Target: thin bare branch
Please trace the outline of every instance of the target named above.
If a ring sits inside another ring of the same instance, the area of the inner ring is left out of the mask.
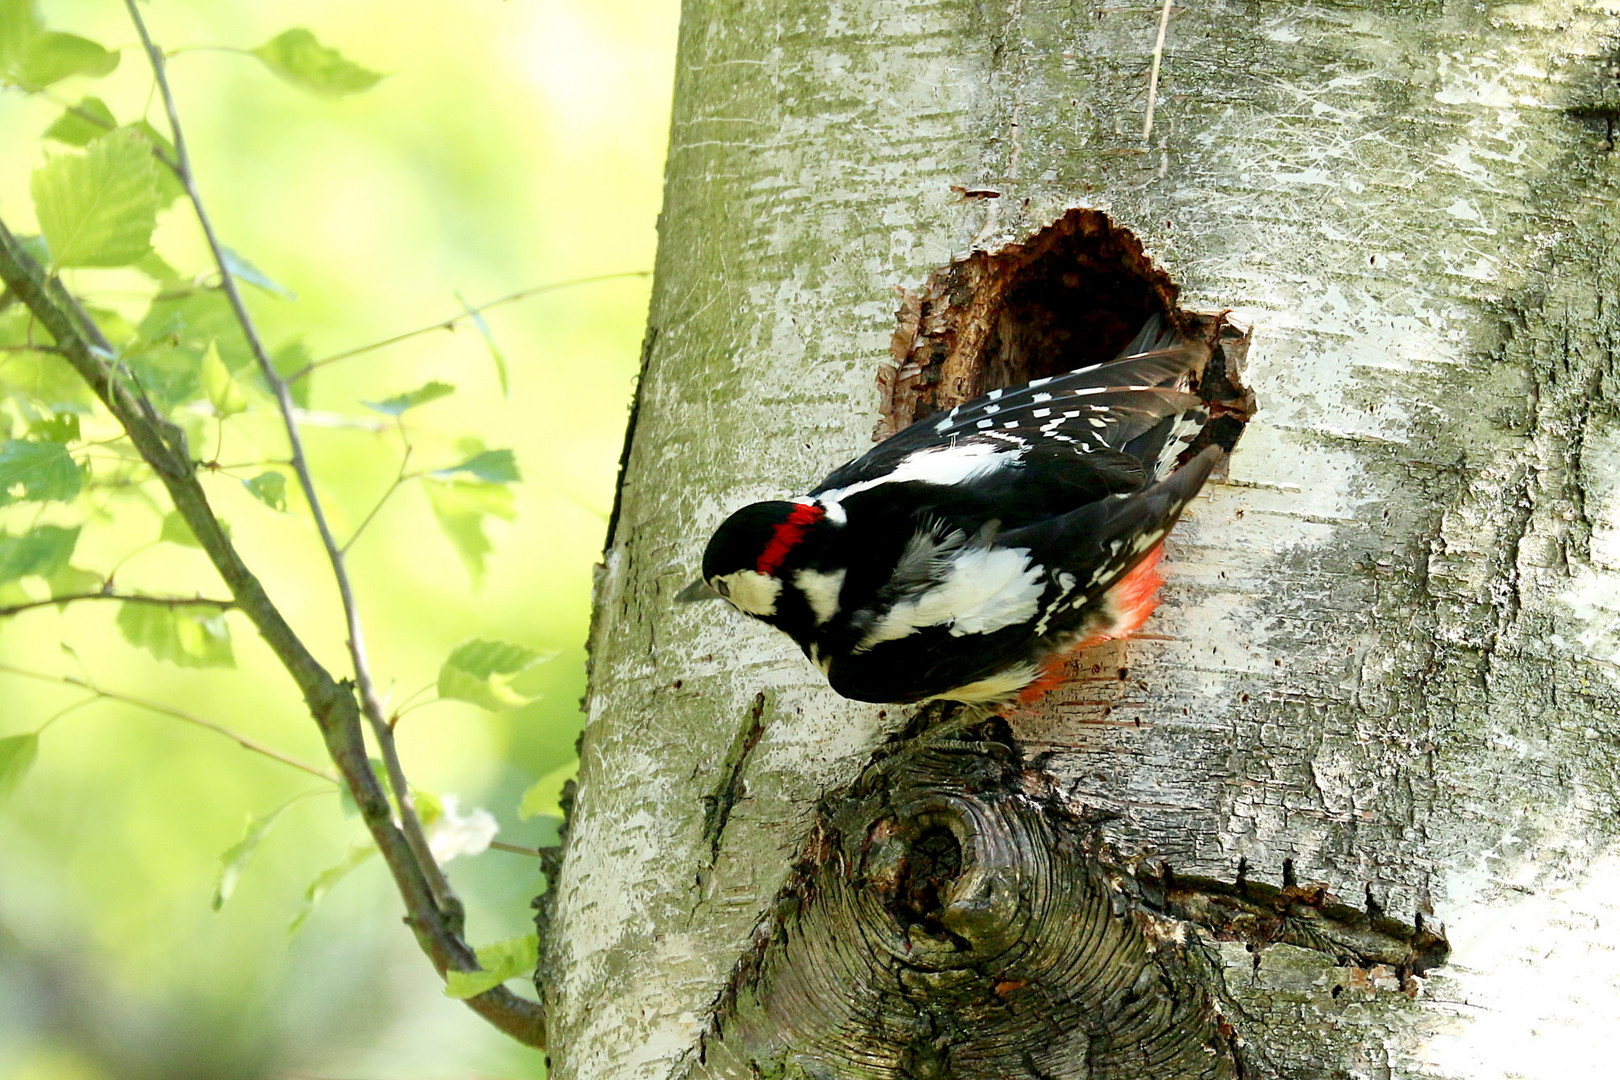
[[[396,799],[402,831],[415,859],[415,869],[425,880],[437,908],[458,931],[465,912],[432,854],[417,816],[393,738],[382,711],[371,673],[359,610],[341,550],[330,527],[307,464],[289,387],[278,373],[248,311],[222,245],[200,196],[162,51],[153,43],[135,0],[126,0],[126,7],[144,46],[169,122],[175,148],[176,172],[192,206],[221,277],[221,284],[266,384],[278,403],[289,443],[291,466],[302,489],[335,578],[347,626],[348,648],[363,715],[370,725]]]
[[[539,285],[511,293],[484,304],[470,307],[447,319],[371,343],[353,348],[318,359],[286,377],[286,382],[292,383],[325,366],[393,345],[418,336],[441,330],[454,330],[458,324],[499,306],[546,293],[579,286],[615,280],[651,276],[652,270],[614,272]]]
[[[0,663],[0,672],[39,681],[56,683],[81,688],[95,696],[70,707],[75,709],[96,700],[110,700],[134,706],[202,728],[226,737],[248,750],[332,783],[340,783],[339,778],[335,773],[303,761],[224,726],[161,703],[105,689],[83,678],[69,675],[51,675]],[[51,720],[66,714],[65,710]]]
[[[199,481],[182,430],[159,415],[117,367],[117,353],[58,280],[49,277],[0,220],[0,280],[24,303],[55,340],[65,357],[128,434],[226,584],[238,607],[251,622],[297,685],[326,742],[327,748],[394,878],[407,912],[406,921],[437,971],[478,969],[476,956],[461,935],[461,926],[439,907],[414,850],[393,819],[393,807],[370,768],[362,733],[360,711],[351,687],[337,680],[315,657],[282,615],[226,534]],[[539,1005],[500,987],[468,999],[467,1004],[494,1026],[526,1045],[545,1046],[544,1015]]]
[[[198,597],[175,597],[128,593],[120,593],[108,590],[67,594],[42,600],[31,601],[0,607],[0,618],[12,616],[29,610],[92,600],[109,600],[174,608],[195,607],[210,607],[223,610],[235,607],[235,600]]]

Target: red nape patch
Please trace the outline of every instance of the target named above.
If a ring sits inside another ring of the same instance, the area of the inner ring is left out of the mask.
[[[1141,627],[1157,606],[1157,591],[1164,582],[1156,567],[1162,556],[1162,543],[1153,548],[1142,560],[1115,583],[1108,591],[1108,600],[1115,617],[1114,624],[1105,631],[1093,634],[1047,659],[1042,665],[1034,680],[1018,693],[1019,705],[1029,706],[1066,681],[1066,665],[1078,653],[1108,640],[1126,637]]]
[[[809,527],[825,516],[825,509],[815,504],[799,504],[790,513],[787,520],[775,526],[773,536],[767,544],[756,565],[757,572],[770,577],[779,568],[791,549],[801,541]]]

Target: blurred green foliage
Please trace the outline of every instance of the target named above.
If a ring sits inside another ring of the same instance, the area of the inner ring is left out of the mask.
[[[542,1062],[451,1002],[399,922],[400,900],[332,786],[179,718],[188,715],[315,764],[323,748],[289,680],[237,613],[85,601],[0,619],[0,663],[162,705],[169,714],[90,694],[81,685],[0,676],[0,1078],[541,1076]],[[651,267],[677,13],[672,0],[490,0],[255,4],[156,0],[145,15],[166,51],[201,189],[283,375],[529,286]],[[646,278],[618,278],[547,293],[320,368],[294,383],[318,487],[340,538],[361,532],[349,554],[377,677],[395,710],[405,767],[434,812],[470,822],[485,808],[508,844],[544,844],[578,729],[590,567],[599,553],[645,309]],[[194,455],[220,464],[204,481],[234,540],[297,629],[335,671],[345,669],[342,614],[269,405],[218,291],[189,288],[210,264],[197,225],[150,149],[170,150],[148,70],[120,5],[79,0],[0,1],[0,215],[17,233],[36,233],[155,399],[188,429]],[[0,605],[95,589],[115,570],[118,590],[223,597],[223,587],[145,469],[105,429],[71,372],[34,354],[4,352],[0,380],[13,400],[0,435]],[[469,933],[508,974],[528,963],[529,900],[541,884],[533,859],[494,851],[448,865],[470,908]],[[414,479],[370,514],[399,478],[406,431]],[[0,312],[0,341],[26,331],[15,305]]]

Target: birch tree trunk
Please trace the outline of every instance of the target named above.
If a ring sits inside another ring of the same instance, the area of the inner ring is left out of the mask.
[[[545,929],[541,973],[557,1077],[848,1076],[1569,1078],[1614,1075],[1620,1050],[1620,333],[1614,126],[1620,103],[1616,0],[1527,3],[1200,4],[1171,8],[1149,132],[1145,135],[1159,9],[1035,0],[810,0],[789,6],[685,0],[656,291],[618,508],[598,589],[580,787]],[[1260,406],[1222,480],[1213,481],[1168,542],[1162,606],[1142,637],[1095,650],[1068,689],[967,739],[919,742],[917,711],[841,701],[787,639],[712,605],[674,606],[714,525],[742,502],[795,494],[868,445],[881,411],[921,378],[916,354],[989,278],[961,260],[1024,243],[1075,207],[1143,246],[1136,284],[1252,329],[1244,370]]]

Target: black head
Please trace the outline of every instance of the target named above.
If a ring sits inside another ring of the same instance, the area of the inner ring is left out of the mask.
[[[778,614],[778,601],[782,594],[784,569],[809,533],[826,517],[820,505],[794,502],[773,501],[750,504],[736,511],[717,529],[706,548],[702,567],[703,583],[715,594],[726,599],[740,611],[770,621]]]

